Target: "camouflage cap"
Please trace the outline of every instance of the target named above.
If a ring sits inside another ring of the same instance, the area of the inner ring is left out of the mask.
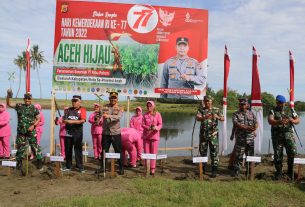
[[[238,101],[239,99],[239,104],[245,105],[243,104],[248,104],[248,99],[246,98],[239,98]]]
[[[24,99],[32,99],[32,94],[29,92],[28,92],[24,94]]]
[[[211,95],[207,95],[204,97],[204,101],[213,101],[214,99]]]

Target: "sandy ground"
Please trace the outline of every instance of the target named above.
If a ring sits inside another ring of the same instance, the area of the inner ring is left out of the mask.
[[[64,172],[62,177],[58,177],[54,174],[55,164],[45,161],[43,173],[39,171],[34,167],[35,162],[29,164],[29,176],[22,176],[19,171],[12,169],[9,176],[7,167],[0,167],[0,192],[1,198],[0,207],[7,206],[13,207],[16,206],[34,206],[44,201],[54,198],[65,198],[73,196],[90,195],[97,195],[106,192],[120,192],[126,190],[126,183],[131,182],[133,178],[140,177],[144,177],[144,167],[140,166],[137,168],[126,168],[124,176],[116,174],[116,178],[112,178],[109,170],[106,174],[106,179],[102,176],[97,176],[94,172],[98,167],[98,161],[89,158],[85,165],[86,172],[82,174],[75,169],[69,172]],[[198,164],[193,164],[190,157],[171,157],[157,164],[157,169],[155,177],[162,177],[175,180],[199,180],[199,169]],[[209,163],[206,172],[203,182],[208,181],[232,181],[238,178],[231,177],[231,171],[227,168],[228,164],[228,157],[220,157],[219,173],[216,178],[211,178],[211,169]],[[274,168],[272,164],[271,156],[264,156],[261,163],[255,166],[255,180],[273,180],[274,174]],[[248,180],[245,174],[246,168],[245,166],[239,179],[244,180]],[[277,182],[291,182],[286,175],[282,180]],[[305,173],[303,173],[300,181],[304,183],[304,177]],[[287,168],[284,164],[284,173]],[[297,166],[294,170],[297,171]]]

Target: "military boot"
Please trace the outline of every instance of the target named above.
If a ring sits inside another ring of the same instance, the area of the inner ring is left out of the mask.
[[[95,174],[100,174],[104,172],[104,167],[103,166],[104,164],[103,159],[98,160],[100,161],[100,168],[96,170],[95,169]]]
[[[212,172],[211,177],[214,178],[217,176],[217,172],[218,170],[217,166],[212,166]]]
[[[22,168],[22,160],[17,160],[17,164],[16,168],[19,170],[23,169]]]
[[[206,164],[203,163],[202,166],[202,173],[205,174],[206,172]]]
[[[42,159],[37,159],[37,169],[40,170],[42,169],[43,163],[42,164]]]
[[[293,169],[293,163],[288,163],[288,165],[287,176],[291,179],[293,179],[294,174]]]

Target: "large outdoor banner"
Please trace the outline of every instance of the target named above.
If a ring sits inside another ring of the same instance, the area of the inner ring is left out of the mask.
[[[115,91],[124,96],[145,97],[182,98],[202,99],[205,94],[207,75],[208,22],[208,10],[157,6],[146,5],[126,4],[64,0],[57,0],[56,12],[53,69],[53,90],[64,93],[72,92],[105,94],[110,91]]]

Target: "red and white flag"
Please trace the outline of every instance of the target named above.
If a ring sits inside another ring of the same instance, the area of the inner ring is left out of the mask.
[[[30,59],[30,40],[28,37],[28,41],[26,51],[26,63],[27,61],[26,68],[26,92],[30,92],[30,64],[31,66]]]
[[[259,152],[261,152],[261,147],[263,135],[263,110],[261,98],[261,91],[259,74],[258,67],[258,62],[259,56],[256,51],[255,47],[253,47],[252,66],[252,78],[251,99],[251,109],[252,111],[256,116],[258,124],[258,127],[256,131],[255,146],[255,150]]]
[[[289,60],[290,66],[290,88],[289,92],[290,96],[290,107],[293,108],[294,108],[294,63],[295,61],[294,56],[293,56],[291,51],[289,51],[289,56],[290,62]]]
[[[227,84],[230,68],[230,56],[226,46],[225,44],[224,61],[224,79],[223,98],[223,112],[224,118],[222,134],[222,154],[224,154],[224,151],[227,150],[227,95],[228,89]]]

